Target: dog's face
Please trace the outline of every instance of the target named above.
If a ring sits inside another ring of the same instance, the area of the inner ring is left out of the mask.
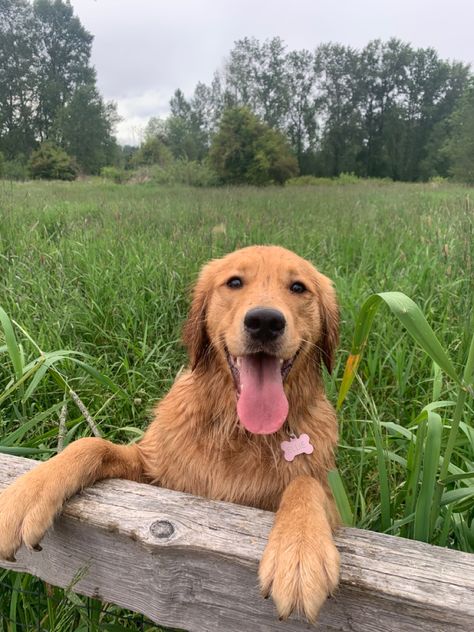
[[[191,312],[185,327],[184,338],[190,352],[192,367],[205,370],[210,362],[219,362],[233,377],[237,399],[237,410],[240,421],[249,431],[260,434],[269,434],[277,431],[285,421],[288,413],[288,405],[283,385],[289,373],[304,361],[314,362],[314,370],[319,370],[321,359],[330,371],[338,336],[338,310],[332,283],[307,261],[284,248],[269,246],[254,246],[234,252],[205,266],[196,285]]]

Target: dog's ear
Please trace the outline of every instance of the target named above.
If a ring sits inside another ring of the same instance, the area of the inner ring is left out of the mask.
[[[319,293],[319,305],[321,321],[321,334],[318,343],[320,351],[318,360],[323,361],[329,373],[333,370],[335,354],[339,339],[339,311],[336,294],[331,280],[323,274],[318,273],[317,281]]]
[[[199,277],[192,294],[192,302],[187,319],[184,325],[182,339],[188,351],[192,370],[196,368],[207,360],[210,342],[206,326],[206,316],[208,296],[209,294],[206,268],[204,268]]]

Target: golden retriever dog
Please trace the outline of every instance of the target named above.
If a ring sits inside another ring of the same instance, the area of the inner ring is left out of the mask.
[[[201,496],[276,511],[275,522],[258,570],[262,594],[273,598],[280,617],[287,618],[294,609],[313,623],[326,597],[336,589],[339,573],[339,555],[332,538],[339,519],[327,480],[327,471],[334,467],[337,426],[335,413],[325,396],[321,366],[331,371],[338,335],[338,308],[332,282],[305,260],[290,251],[274,246],[251,246],[206,264],[197,281],[183,337],[191,362],[153,412],[155,417],[139,444],[117,445],[99,438],[82,438],[69,445],[64,451],[20,477],[0,495],[0,557],[12,561],[22,543],[34,551],[66,500],[84,487],[104,478],[120,478],[149,483]]]

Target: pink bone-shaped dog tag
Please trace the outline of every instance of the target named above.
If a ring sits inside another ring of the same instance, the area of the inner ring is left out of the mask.
[[[314,449],[313,445],[310,443],[309,436],[305,433],[298,437],[294,436],[290,438],[290,441],[284,441],[280,444],[283,451],[285,460],[290,462],[293,461],[295,457],[301,454],[311,454]]]

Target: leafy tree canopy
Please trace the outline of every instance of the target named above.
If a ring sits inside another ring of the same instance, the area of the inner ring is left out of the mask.
[[[239,184],[243,183],[259,185],[275,182],[281,184],[298,172],[297,162],[290,149],[283,135],[263,122],[246,107],[234,107],[225,111],[221,121],[220,127],[214,139],[209,156],[211,164],[224,183],[233,184]]]
[[[450,118],[449,124],[450,132],[449,137],[443,149],[448,158],[450,166],[450,173],[456,179],[470,184],[474,184],[474,83],[468,89]]]
[[[174,156],[203,160],[212,143],[224,111],[234,107],[247,107],[271,127],[280,131],[287,139],[297,159],[301,173],[322,176],[336,176],[347,171],[363,177],[383,177],[412,181],[429,178],[433,175],[448,176],[450,167],[449,161],[441,151],[449,133],[447,123],[469,83],[471,75],[468,65],[441,59],[433,48],[416,48],[395,38],[385,41],[373,40],[360,50],[338,44],[322,44],[313,50],[288,50],[280,37],[260,42],[254,38],[245,38],[236,42],[222,71],[216,73],[210,85],[199,83],[189,100],[178,89],[170,103],[171,115],[165,124],[166,141]]]
[[[93,37],[82,25],[69,1],[57,0],[36,0],[32,3],[22,0],[0,0],[0,149],[9,161],[20,161],[46,140],[56,143],[75,156],[80,167],[84,172],[97,173],[102,165],[111,161],[116,150],[113,129],[117,119],[114,105],[104,103],[97,90],[95,72],[89,62]]]
[[[68,180],[69,181],[74,180],[77,176],[77,168],[73,160],[63,149],[45,141],[38,149],[33,152],[28,164],[30,175],[34,178]]]

